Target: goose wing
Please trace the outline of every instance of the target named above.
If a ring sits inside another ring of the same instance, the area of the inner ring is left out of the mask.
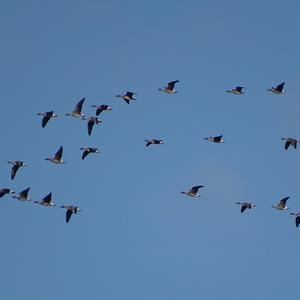
[[[28,192],[29,194],[30,187],[20,192],[20,196],[26,198],[28,197]]]
[[[15,177],[17,172],[20,167],[20,165],[16,164],[12,167],[11,174],[11,179],[13,180]]]
[[[290,196],[286,197],[280,200],[279,205],[281,207],[285,207],[286,205],[287,200],[291,197],[288,197]]]
[[[58,151],[57,151],[55,155],[55,159],[60,160],[61,160],[61,159],[63,152],[63,147],[61,146]]]
[[[175,86],[175,84],[179,82],[179,80],[174,80],[176,81],[172,81],[168,83],[168,89],[173,90]]]
[[[241,213],[243,213],[247,208],[247,206],[244,202],[241,207]]]
[[[190,191],[193,193],[197,193],[200,188],[205,187],[202,185],[198,185],[200,186],[193,186]]]
[[[73,213],[73,210],[70,208],[68,208],[66,212],[66,223],[68,223]]]
[[[300,221],[300,216],[296,216],[295,220],[296,226],[297,227],[299,227]]]
[[[94,124],[94,120],[90,119],[92,120],[89,120],[87,125],[88,129],[88,135],[90,136],[91,135]]]
[[[80,113],[81,113],[83,104],[85,100],[85,98],[84,98],[80,100],[75,107],[75,112]]]
[[[52,193],[50,192],[49,194],[44,197],[41,201],[43,203],[50,204],[50,203],[52,199]]]
[[[84,150],[83,154],[82,155],[82,160],[86,159],[84,158],[91,152],[88,150]]]
[[[291,144],[290,140],[287,140],[285,144],[285,150],[287,150]]]
[[[285,84],[285,82],[282,82],[282,83],[276,86],[276,90],[279,92],[282,92]]]

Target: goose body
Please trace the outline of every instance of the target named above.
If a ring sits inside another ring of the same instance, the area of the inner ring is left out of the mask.
[[[299,227],[300,221],[300,213],[290,213],[290,215],[294,215],[295,217],[295,221],[296,227]]]
[[[207,137],[204,139],[214,143],[224,143],[225,141],[223,137],[223,135],[218,135],[220,136],[213,136],[215,137],[209,136],[211,137]]]
[[[202,185],[198,185],[200,186],[193,186],[190,190],[186,191],[182,191],[181,193],[194,198],[199,197],[200,197],[200,195],[198,191],[199,189],[205,187]]]
[[[30,201],[31,199],[28,195],[30,188],[29,186],[28,188],[20,192],[18,196],[13,196],[13,198],[15,198],[21,201]]]
[[[290,196],[286,197],[280,200],[278,204],[272,206],[272,208],[274,208],[280,210],[287,210],[289,209],[286,205],[287,200],[291,197],[288,197]]]
[[[53,207],[57,205],[52,201],[52,193],[49,193],[49,194],[44,197],[44,198],[39,201],[34,201],[34,203],[44,206],[49,207]]]
[[[285,92],[284,89],[285,82],[282,82],[282,83],[276,86],[277,87],[273,87],[270,89],[267,90],[270,91],[276,94],[283,94]]]
[[[53,111],[47,111],[49,112],[41,113],[36,114],[42,116],[43,116],[42,123],[42,127],[44,128],[46,126],[50,119],[57,117],[57,114]]]
[[[171,94],[177,93],[177,90],[175,88],[175,84],[179,82],[179,80],[177,80],[169,82],[167,86],[163,88],[158,88],[160,89],[158,90],[166,93]]]
[[[285,140],[286,141],[285,144],[285,150],[287,150],[290,146],[294,148],[295,149],[297,148],[297,144],[299,141],[293,138],[281,138],[281,140]]]
[[[47,160],[55,164],[61,164],[66,162],[63,160],[62,159],[63,151],[63,147],[61,146],[55,154],[54,158],[48,158],[44,159]]]
[[[164,141],[160,139],[161,140],[157,139],[153,139],[149,140],[145,140],[146,144],[147,147],[154,144],[164,144]]]
[[[117,96],[116,94],[116,97],[120,97],[128,104],[130,104],[130,100],[131,101],[136,99],[136,96],[137,94],[133,92],[127,91],[127,93],[123,95],[118,94]]]
[[[76,105],[74,111],[73,111],[70,113],[66,113],[66,116],[72,116],[77,118],[81,118],[81,119],[86,116],[82,113],[82,107],[85,100],[85,98],[82,98]]]
[[[13,194],[16,192],[9,188],[3,188],[1,189],[0,190],[0,197],[1,199],[4,195],[9,194]]]
[[[85,148],[80,148],[80,150],[83,150],[82,156],[82,160],[84,160],[86,156],[92,153],[100,153],[100,152],[98,148],[87,147]]]
[[[75,206],[68,205],[64,205],[60,207],[63,208],[67,209],[66,214],[66,223],[69,223],[70,219],[72,215],[72,214],[76,214],[82,210],[79,207]]]
[[[102,105],[98,106],[96,105],[92,105],[93,108],[96,108],[96,116],[99,116],[101,112],[105,111],[109,111],[112,110],[112,107],[108,105]]]
[[[29,165],[27,164],[22,161],[8,161],[9,164],[13,164],[13,166],[11,172],[11,179],[13,180],[15,178],[16,174],[20,167],[24,167]]]
[[[241,86],[237,86],[237,87],[230,90],[227,90],[228,93],[231,93],[236,95],[240,95],[244,94],[244,91],[243,91],[245,88]]]
[[[251,209],[255,207],[255,204],[248,202],[236,202],[236,204],[241,205],[241,213],[242,213],[247,209]]]

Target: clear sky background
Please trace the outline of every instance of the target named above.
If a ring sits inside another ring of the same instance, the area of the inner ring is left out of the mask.
[[[299,294],[299,274],[300,232],[289,212],[300,211],[299,175],[300,171],[299,150],[284,151],[282,137],[300,138],[299,127],[300,119],[299,88],[300,78],[299,1],[137,1],[108,0],[104,1],[7,1],[0,1],[1,69],[1,187],[10,187],[18,192],[30,186],[32,200],[39,200],[51,191],[57,207],[49,208],[12,199],[10,195],[0,199],[0,216],[1,246],[0,267],[0,299],[114,299],[118,300],[163,299],[220,299],[269,300],[295,299]],[[86,122],[65,116],[83,96],[87,98],[82,110],[89,116],[94,114],[91,104],[110,104],[112,111],[101,114],[102,124],[94,128],[92,136],[87,135]],[[64,146],[65,165],[57,166],[43,160],[55,153],[60,145]],[[72,218],[69,224],[65,224],[65,211],[58,206],[64,204],[78,205],[83,211]],[[53,110],[60,116],[43,129],[37,112]],[[22,160],[31,165],[20,170],[13,182],[7,160]],[[178,94],[168,95],[158,91],[166,82],[179,79]],[[201,197],[195,200],[180,193],[194,185],[203,185]],[[138,92],[137,100],[129,105],[114,95],[128,91]],[[275,211],[271,206],[285,196],[290,196],[288,212]],[[99,147],[102,154],[89,156],[82,162],[80,147]],[[253,201],[257,207],[242,214],[235,201]],[[279,96],[266,90],[282,82],[286,82],[286,94]],[[224,134],[225,144],[214,144],[204,141],[205,136]],[[238,97],[225,92],[237,85],[246,86],[246,94]],[[166,144],[145,147],[144,139],[163,138]]]

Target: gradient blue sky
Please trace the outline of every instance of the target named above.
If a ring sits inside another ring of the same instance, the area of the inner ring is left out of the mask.
[[[56,205],[71,204],[80,206],[83,210],[66,224],[63,209],[42,207],[31,203],[22,203],[6,195],[0,201],[1,254],[0,299],[114,299],[118,300],[163,299],[217,299],[272,300],[295,299],[299,292],[299,272],[300,234],[289,211],[300,211],[299,175],[300,167],[299,151],[283,150],[282,136],[300,138],[299,129],[300,112],[299,97],[300,70],[299,1],[119,1],[0,1],[1,75],[1,187],[10,187],[18,192],[30,186],[33,200],[39,200],[51,191]],[[110,104],[113,110],[102,115],[103,124],[95,128],[91,138],[87,134],[85,122],[65,116],[83,96],[87,98],[83,110],[88,115],[93,115],[92,104]],[[20,170],[12,183],[7,160],[23,160],[31,165]],[[64,146],[65,166],[53,165],[43,159],[53,155],[60,145]],[[43,129],[36,113],[54,109],[59,116]],[[198,184],[206,185],[197,201],[179,193]],[[176,79],[180,80],[176,96],[160,93],[157,89]],[[129,105],[114,96],[129,90],[138,92],[137,100]],[[280,212],[269,208],[284,196],[290,196],[288,212]],[[100,147],[101,153],[81,161],[80,147]],[[258,206],[253,210],[240,214],[236,201],[252,201]],[[265,90],[285,80],[287,94],[279,96]],[[227,143],[220,145],[209,143],[203,137],[224,134]],[[247,94],[241,96],[229,95],[225,91],[237,85],[245,86]],[[164,138],[165,144],[146,148],[143,141],[148,138]]]

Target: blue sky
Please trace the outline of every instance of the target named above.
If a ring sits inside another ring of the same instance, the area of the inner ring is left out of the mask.
[[[30,203],[23,203],[6,196],[0,199],[1,250],[0,295],[2,299],[130,299],[293,299],[299,292],[298,273],[299,267],[300,233],[289,213],[300,211],[299,192],[299,150],[284,151],[282,137],[300,138],[299,129],[300,112],[298,92],[300,73],[298,27],[300,5],[298,1],[177,1],[30,1],[0,1],[1,67],[0,71],[2,115],[0,120],[2,140],[1,187],[10,187],[18,192],[30,186],[32,200],[39,200],[51,191],[58,207],[48,208]],[[65,116],[83,96],[86,100],[83,110],[89,117],[94,114],[91,104],[110,104],[112,111],[101,114],[102,124],[94,128],[92,136],[87,136],[86,122]],[[55,153],[60,145],[64,146],[65,165],[57,166],[43,160]],[[31,165],[20,170],[14,181],[10,180],[10,167],[7,160],[22,160]],[[53,110],[60,116],[43,129],[37,112]],[[66,224],[62,204],[78,205],[83,210]],[[194,200],[179,193],[195,185],[203,185],[201,198]],[[169,81],[179,79],[176,95],[163,94],[157,90]],[[138,93],[136,101],[129,105],[114,96],[129,90]],[[270,207],[285,196],[290,196],[288,212],[275,211]],[[79,147],[99,147],[101,152],[82,161]],[[253,210],[240,214],[236,201],[252,201],[258,206]],[[286,82],[286,94],[279,96],[266,91],[282,81]],[[223,134],[227,142],[220,145],[206,142],[204,136]],[[237,85],[246,86],[246,94],[242,96],[231,95],[225,92]],[[145,148],[144,139],[163,138],[166,144]]]

